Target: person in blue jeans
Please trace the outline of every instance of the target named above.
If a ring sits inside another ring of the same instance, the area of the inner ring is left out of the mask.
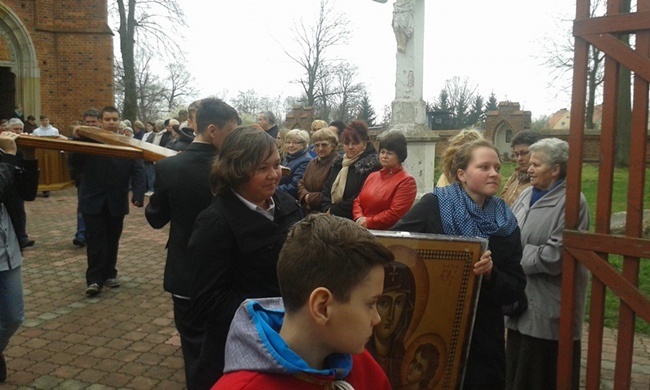
[[[22,280],[22,255],[18,237],[13,225],[20,225],[22,217],[16,206],[17,202],[20,198],[29,201],[34,200],[37,192],[39,172],[38,165],[33,148],[22,148],[23,160],[21,169],[16,155],[17,151],[15,140],[19,134],[4,132],[0,136],[0,283],[0,382],[5,382],[7,375],[7,370],[4,352],[11,338],[24,321],[24,306]]]

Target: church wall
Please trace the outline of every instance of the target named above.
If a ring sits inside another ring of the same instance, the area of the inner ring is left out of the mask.
[[[82,112],[91,107],[100,109],[107,105],[113,105],[113,35],[107,24],[107,0],[33,0],[0,0],[0,6],[7,7],[18,16],[27,30],[34,45],[40,76],[40,113],[25,112],[25,115],[47,114],[55,125],[61,130],[66,131],[71,124],[80,119]]]

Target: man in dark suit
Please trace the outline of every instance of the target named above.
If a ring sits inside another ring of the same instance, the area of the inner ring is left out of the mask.
[[[259,113],[257,119],[257,124],[274,139],[276,139],[280,130],[276,124],[276,119],[274,114],[270,111],[264,111]]]
[[[193,142],[180,154],[162,160],[156,163],[156,180],[154,186],[154,192],[145,210],[146,219],[153,228],[159,229],[170,223],[170,231],[167,246],[168,251],[164,277],[164,289],[172,294],[175,324],[180,335],[185,365],[187,388],[192,390],[197,388],[195,372],[200,354],[201,340],[204,332],[203,327],[192,320],[190,298],[191,277],[189,267],[188,242],[192,233],[194,222],[199,213],[209,206],[212,200],[212,194],[209,178],[213,162],[225,136],[237,126],[239,118],[235,109],[219,99],[208,98],[200,101],[195,115],[190,109],[190,123],[195,124],[197,134]]]
[[[145,186],[144,166],[142,160],[133,160],[75,153],[70,155],[69,162],[83,177],[78,189],[79,205],[86,227],[86,236],[88,267],[86,274],[87,288],[84,292],[89,296],[94,296],[100,293],[104,286],[111,288],[119,287],[120,283],[117,274],[116,264],[119,244],[125,215],[129,213],[129,182],[132,178],[133,188],[133,196],[130,202],[139,208],[143,206]],[[113,107],[105,107],[101,113],[101,124],[103,129],[116,132],[120,119],[119,112]],[[72,136],[76,138],[76,131]]]

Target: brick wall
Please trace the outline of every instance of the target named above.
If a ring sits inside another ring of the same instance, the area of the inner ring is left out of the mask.
[[[25,26],[34,45],[40,73],[41,113],[48,115],[53,123],[61,130],[66,131],[71,124],[80,119],[82,112],[91,107],[100,108],[113,104],[113,35],[107,24],[107,0],[3,0],[0,6],[6,6],[17,15]],[[34,114],[26,111],[25,115]]]

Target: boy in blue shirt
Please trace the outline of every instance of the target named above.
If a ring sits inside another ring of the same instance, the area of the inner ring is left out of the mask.
[[[375,305],[383,290],[384,266],[393,260],[393,254],[365,229],[358,226],[350,220],[325,214],[313,214],[294,225],[280,254],[277,270],[282,298],[247,300],[240,306],[232,322],[225,352],[225,374],[212,389],[321,389],[325,388],[390,389],[390,384],[383,371],[364,347],[372,334],[373,327],[381,321]]]

